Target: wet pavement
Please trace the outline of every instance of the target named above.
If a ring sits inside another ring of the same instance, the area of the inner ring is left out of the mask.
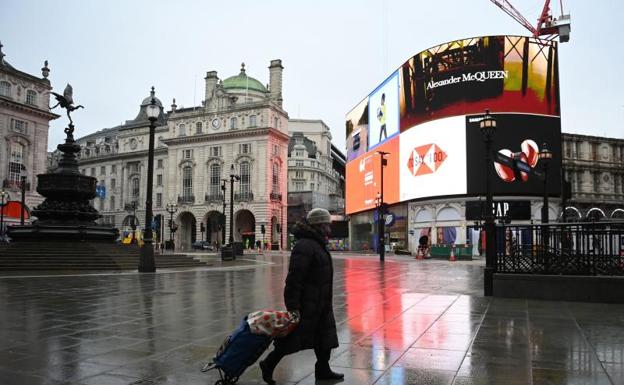
[[[375,257],[340,254],[335,257],[335,289],[334,306],[341,346],[332,353],[331,367],[345,374],[344,384],[624,384],[624,305],[615,305],[491,298],[482,297],[482,262],[416,261],[407,257],[389,257],[382,267]],[[223,340],[238,324],[245,313],[264,308],[283,308],[282,287],[287,270],[287,255],[273,254],[269,256],[245,257],[246,263],[186,271],[162,271],[155,274],[105,274],[22,277],[16,275],[0,277],[0,385],[74,384],[78,385],[131,384],[212,384],[218,379],[216,372],[200,373],[201,364],[213,355]],[[279,364],[274,376],[279,384],[315,384],[313,351],[305,351],[287,357]],[[238,384],[263,384],[258,367],[253,364],[240,379]]]

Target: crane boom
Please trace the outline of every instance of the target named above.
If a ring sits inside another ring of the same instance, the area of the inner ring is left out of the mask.
[[[550,7],[550,0],[545,0],[542,10],[535,27],[507,0],[489,0],[531,32],[533,37],[546,36],[546,39],[553,39],[558,36],[561,42],[566,42],[569,40],[570,28],[570,15],[563,15],[563,5],[561,0],[560,3],[562,15],[558,19],[552,17]]]
[[[491,2],[498,6],[501,9],[515,20],[522,25],[527,29],[536,37],[537,31],[525,17],[510,3],[506,0],[491,0]]]

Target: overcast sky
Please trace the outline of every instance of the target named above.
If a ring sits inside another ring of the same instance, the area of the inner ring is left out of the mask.
[[[344,150],[344,115],[407,59],[420,51],[440,43],[472,36],[502,34],[529,34],[526,30],[488,0],[329,1],[250,1],[125,0],[87,1],[0,0],[0,38],[7,61],[20,70],[40,76],[44,59],[49,61],[51,83],[60,94],[67,83],[73,84],[75,102],[86,107],[73,114],[77,137],[119,124],[136,116],[141,100],[148,95],[151,85],[155,86],[157,95],[168,109],[174,96],[179,107],[199,105],[203,99],[205,73],[214,69],[222,79],[239,73],[241,61],[246,63],[247,74],[266,84],[269,80],[268,66],[271,59],[282,59],[284,67],[283,89],[284,107],[291,118],[321,119],[329,125],[336,145]],[[571,41],[560,46],[560,76],[563,132],[624,138],[624,112],[622,62],[623,27],[619,24],[624,13],[624,2],[619,0],[564,1],[564,11],[572,16]],[[530,21],[537,19],[543,4],[542,0],[511,0]],[[63,141],[67,120],[64,116],[51,122],[49,148]],[[555,15],[559,16],[559,1],[553,1]]]

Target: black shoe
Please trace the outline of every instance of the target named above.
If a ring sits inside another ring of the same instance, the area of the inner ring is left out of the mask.
[[[319,370],[315,370],[315,378],[318,380],[343,380],[344,378],[344,374],[340,373],[333,372],[330,368],[325,368],[327,369]]]
[[[272,375],[274,368],[269,367],[269,365],[264,361],[260,361],[259,364],[260,367],[262,372],[262,378],[267,384],[271,385],[275,385],[276,381],[272,378]]]

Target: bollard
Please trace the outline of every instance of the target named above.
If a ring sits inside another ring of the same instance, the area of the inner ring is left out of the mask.
[[[449,261],[453,262],[457,260],[457,259],[454,252],[455,246],[453,243],[451,246],[451,250],[450,254]]]

